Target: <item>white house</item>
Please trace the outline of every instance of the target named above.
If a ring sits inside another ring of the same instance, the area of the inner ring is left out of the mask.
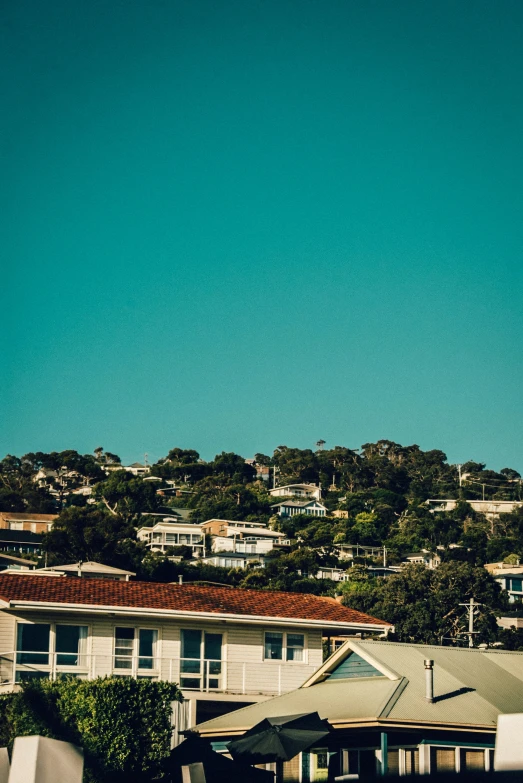
[[[204,535],[200,525],[188,523],[172,522],[163,520],[152,527],[142,527],[137,532],[137,539],[145,542],[147,547],[153,551],[164,552],[170,547],[183,546],[191,546],[193,556],[202,556],[205,552],[205,548]]]
[[[312,499],[321,500],[321,488],[313,484],[292,484],[272,488],[268,490],[269,494],[274,497],[279,497],[305,499]]]
[[[218,536],[212,538],[212,552],[232,552],[240,554],[253,554],[264,555],[276,548],[287,548],[290,544],[290,540],[283,538],[276,539],[263,538],[265,539],[252,538],[248,536],[242,539]]]
[[[317,500],[305,501],[301,502],[297,501],[285,500],[271,506],[274,512],[281,516],[292,516],[300,514],[304,514],[316,516],[325,516],[327,513],[327,507]]]
[[[260,522],[251,522],[235,520],[230,520],[218,519],[212,518],[201,523],[201,527],[205,534],[227,536],[234,535],[236,531],[241,529],[246,530],[255,530],[260,533],[262,528],[267,530],[267,525]],[[239,531],[237,534],[242,535]]]
[[[437,554],[436,554],[424,549],[419,552],[409,554],[404,558],[404,562],[410,564],[422,564],[431,569],[437,568],[441,563],[441,557]]]
[[[466,500],[473,510],[490,518],[496,518],[501,514],[506,513],[510,513],[516,509],[523,507],[523,501],[489,500]],[[429,499],[425,502],[431,512],[449,512],[454,510],[460,501],[455,499]]]
[[[322,663],[322,636],[347,636],[357,633],[386,633],[392,627],[387,623],[339,604],[335,599],[303,594],[196,585],[47,577],[0,573],[0,692],[12,690],[17,683],[36,677],[55,677],[69,674],[86,680],[105,675],[141,677],[178,682],[189,707],[186,726],[240,706],[290,691],[300,686]]]
[[[219,552],[202,557],[198,562],[223,568],[237,568],[244,569],[251,565],[254,567],[261,568],[265,566],[265,554],[226,552]]]

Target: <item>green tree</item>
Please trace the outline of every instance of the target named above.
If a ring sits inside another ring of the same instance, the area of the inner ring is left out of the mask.
[[[166,781],[172,729],[171,724],[172,702],[183,700],[176,685],[147,679],[107,678],[85,681],[72,678],[57,680],[32,680],[24,682],[18,692],[0,696],[0,741],[11,748],[16,736],[40,735],[71,742],[83,748],[85,760],[84,780],[88,783],[148,783],[152,780]]]
[[[404,567],[402,571],[378,582],[371,602],[365,601],[365,609],[378,617],[383,618],[394,624],[397,637],[400,641],[437,644],[442,636],[456,640],[464,638],[463,634],[467,627],[465,608],[461,605],[472,597],[481,605],[474,627],[478,632],[475,643],[494,641],[497,635],[496,611],[507,609],[507,599],[500,587],[483,567],[474,567],[468,563],[449,562],[432,571],[421,565],[411,565]],[[356,608],[361,608],[355,595],[346,600]]]
[[[43,549],[47,553],[49,565],[85,561],[94,561],[118,567],[134,567],[137,559],[141,559],[145,551],[144,546],[136,541],[136,530],[126,519],[91,506],[86,508],[69,507],[63,510],[56,519],[51,530],[43,536]]]
[[[140,477],[134,475],[124,470],[118,470],[111,473],[107,479],[97,484],[93,493],[93,497],[102,502],[109,513],[120,518],[129,524],[138,524],[141,516],[149,512],[153,512],[160,506],[160,499],[152,482],[145,481]]]

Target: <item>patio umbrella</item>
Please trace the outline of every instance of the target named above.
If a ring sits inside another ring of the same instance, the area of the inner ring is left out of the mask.
[[[234,761],[214,751],[209,741],[201,737],[195,732],[191,732],[183,742],[171,751],[170,759],[167,765],[171,783],[182,783],[182,776],[181,767],[192,763],[199,762],[203,763],[206,780],[210,783],[214,781],[223,780],[229,783],[273,783],[274,773],[251,767],[245,762]]]
[[[266,718],[245,733],[240,739],[228,743],[228,749],[234,759],[245,761],[251,764],[258,764],[279,761],[288,761],[299,753],[320,741],[330,733],[330,726],[328,722],[320,718],[317,712],[279,717]]]

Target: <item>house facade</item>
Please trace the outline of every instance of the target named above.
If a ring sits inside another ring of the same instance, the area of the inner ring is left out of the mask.
[[[272,512],[285,517],[301,514],[324,517],[327,513],[327,507],[317,500],[303,501],[304,502],[289,500],[285,500],[271,506]]]
[[[237,568],[244,569],[250,567],[261,568],[265,567],[265,554],[240,553],[232,552],[221,552],[204,556],[197,562],[224,568]]]
[[[516,652],[455,648],[350,639],[340,646],[310,679],[293,692],[222,716],[196,726],[201,735],[212,740],[216,748],[225,750],[226,742],[241,735],[264,718],[291,715],[316,711],[331,724],[332,733],[315,747],[276,767],[276,783],[313,783],[324,780],[374,779],[376,775],[409,775],[456,772],[492,771],[497,718],[500,714],[523,712],[523,654]]]
[[[221,536],[241,535],[241,530],[268,530],[267,525],[260,522],[250,522],[235,520],[231,520],[217,519],[213,518],[201,523],[200,527],[205,534]]]
[[[0,530],[10,530],[23,531],[41,534],[49,532],[57,515],[55,514],[36,514],[20,512],[6,512],[4,511],[0,513]]]
[[[145,542],[146,546],[153,551],[164,552],[171,547],[184,546],[190,546],[192,549],[192,554],[197,557],[205,554],[205,544],[203,531],[199,525],[195,524],[162,520],[151,527],[142,527],[137,532],[137,536],[138,540]]]
[[[33,532],[21,530],[0,529],[0,551],[12,554],[21,555],[25,554],[40,555],[42,551],[42,536]]]
[[[321,499],[321,488],[313,484],[292,484],[290,485],[285,485],[269,489],[268,492],[271,496],[276,497],[292,498],[308,500],[314,499],[319,500]]]
[[[179,683],[187,705],[186,723],[191,726],[197,719],[294,690],[312,675],[322,663],[322,638],[326,635],[348,635],[358,633],[385,633],[392,627],[387,623],[343,606],[333,599],[299,594],[194,585],[115,581],[12,573],[0,576],[0,692],[13,689],[22,680],[71,674],[85,680],[107,675],[145,677]]]
[[[489,518],[497,518],[501,514],[506,513],[510,513],[516,509],[523,507],[523,501],[489,500],[466,500],[473,510],[483,514]],[[431,512],[449,512],[455,510],[459,501],[455,499],[427,499],[426,504]]]

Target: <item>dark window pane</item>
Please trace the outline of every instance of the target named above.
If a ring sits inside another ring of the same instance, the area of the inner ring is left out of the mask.
[[[139,656],[140,656],[138,664],[139,668],[143,669],[144,668],[151,669],[155,668],[154,655],[154,649],[158,634],[157,630],[145,629],[141,629],[139,632]]]
[[[201,682],[199,678],[188,678],[182,677],[180,681],[181,688],[190,689],[195,689],[199,690]]]
[[[56,625],[56,641],[57,665],[68,665],[73,666],[80,664],[79,653],[85,653],[85,643],[87,639],[87,626]],[[81,663],[85,664],[85,660]]]
[[[273,660],[282,660],[283,654],[283,634],[281,633],[266,632],[265,637],[265,658]]]
[[[187,658],[200,659],[201,655],[201,631],[197,630],[182,630],[182,658]]]
[[[217,634],[205,633],[204,650],[204,656],[206,660],[220,661],[222,656],[221,647],[222,649],[222,634]]]
[[[17,663],[24,664],[49,664],[49,650],[50,628],[50,624],[32,624],[20,623],[17,627]]]

